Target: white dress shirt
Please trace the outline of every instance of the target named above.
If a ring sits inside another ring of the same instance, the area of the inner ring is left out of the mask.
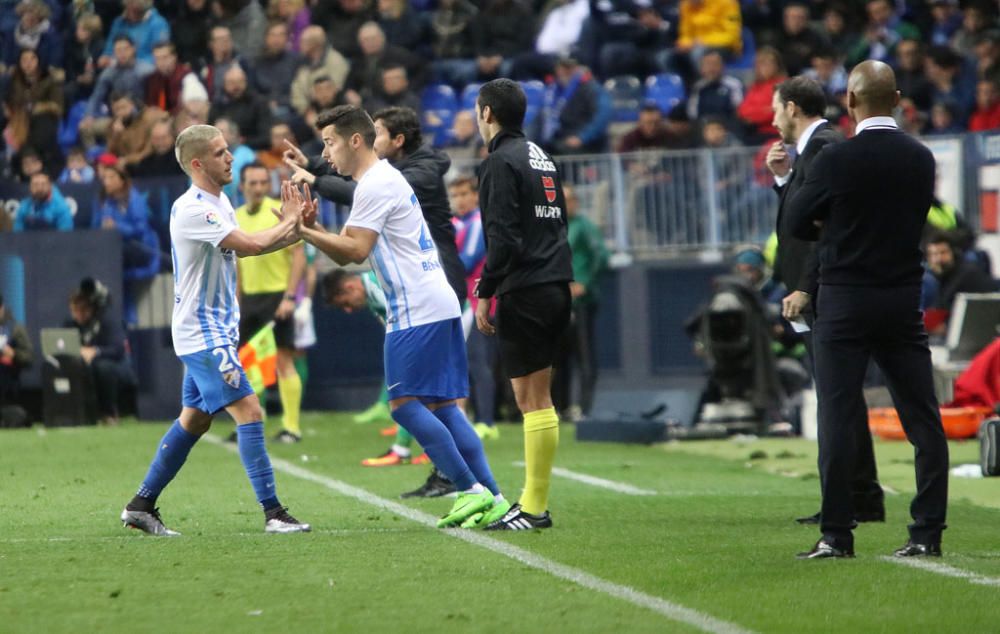
[[[865,119],[856,124],[855,132],[856,136],[866,130],[873,129],[898,129],[898,125],[894,118],[890,116],[873,116]]]

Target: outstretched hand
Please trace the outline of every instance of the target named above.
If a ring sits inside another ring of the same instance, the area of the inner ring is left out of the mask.
[[[290,166],[295,165],[304,168],[308,165],[308,159],[304,153],[295,145],[287,139],[282,140],[287,148],[282,154],[284,162]]]
[[[283,221],[287,220],[297,224],[301,221],[303,210],[305,203],[303,196],[296,185],[287,180],[282,182],[281,187],[281,206],[280,210],[272,210],[279,219]]]
[[[318,215],[318,201],[313,197],[308,183],[302,183],[303,194],[304,199],[302,209],[302,214],[299,223],[306,228],[313,228],[316,222]]]
[[[305,183],[314,184],[316,179],[315,175],[310,172],[293,160],[285,156],[283,159],[283,163],[292,170],[291,181],[296,184]]]

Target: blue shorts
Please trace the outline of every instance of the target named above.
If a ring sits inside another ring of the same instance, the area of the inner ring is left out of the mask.
[[[467,397],[469,392],[467,355],[464,336],[460,317],[387,333],[385,340],[384,353],[385,378],[390,400],[403,397],[417,397],[426,402],[437,402]]]
[[[180,356],[186,370],[182,390],[182,403],[184,407],[191,407],[210,414],[215,414],[231,404],[254,393],[239,361],[235,348],[231,346],[221,346],[216,348]]]

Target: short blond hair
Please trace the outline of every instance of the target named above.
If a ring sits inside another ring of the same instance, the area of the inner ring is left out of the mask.
[[[202,158],[207,152],[211,141],[218,136],[222,136],[222,132],[214,126],[202,124],[189,126],[178,135],[175,144],[175,156],[185,174],[191,175],[190,166],[191,161],[196,158]]]

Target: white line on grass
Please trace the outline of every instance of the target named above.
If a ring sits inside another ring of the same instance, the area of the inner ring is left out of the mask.
[[[919,569],[944,576],[955,578],[964,579],[973,584],[989,586],[1000,587],[1000,578],[983,576],[976,573],[944,564],[913,558],[903,558],[884,556],[880,559],[893,563]]]
[[[553,467],[552,474],[558,476],[593,486],[610,490],[627,495],[640,496],[645,496],[658,495],[658,491],[640,488],[624,483],[588,475],[557,467]],[[513,462],[514,466],[522,467],[526,465],[523,461]]]
[[[594,591],[623,600],[634,605],[649,609],[670,619],[690,625],[702,631],[714,634],[751,634],[752,631],[662,598],[646,594],[633,588],[605,580],[579,569],[558,563],[524,549],[473,531],[460,529],[441,531],[441,533],[505,556],[528,566]],[[320,485],[361,502],[390,512],[425,526],[436,528],[437,517],[378,496],[366,490],[336,479],[317,474],[285,460],[271,457],[271,463],[276,470]],[[239,450],[235,447],[224,444],[222,440],[214,435],[206,434],[203,439],[234,454]]]

